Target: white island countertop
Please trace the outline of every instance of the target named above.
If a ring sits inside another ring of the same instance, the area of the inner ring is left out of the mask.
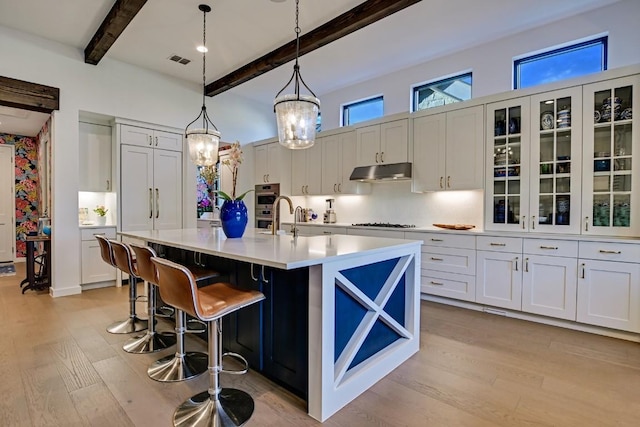
[[[287,270],[322,264],[337,258],[343,259],[370,254],[382,253],[390,249],[408,248],[421,245],[422,241],[373,237],[340,235],[299,237],[294,238],[290,235],[279,235],[275,236],[253,229],[247,229],[241,238],[227,239],[221,228],[192,228],[185,229],[118,232],[122,236],[212,255]]]

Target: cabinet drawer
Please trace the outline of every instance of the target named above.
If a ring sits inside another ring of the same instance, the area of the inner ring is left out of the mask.
[[[522,253],[523,240],[522,238],[508,237],[480,236],[478,236],[476,242],[478,250],[483,250],[501,252]]]
[[[475,301],[475,276],[469,276],[465,275],[441,273],[435,272],[430,272],[421,276],[421,292],[434,295],[468,301]]]
[[[578,242],[576,241],[555,240],[545,239],[524,239],[524,247],[523,252],[527,254],[552,256],[571,257],[578,257]]]
[[[476,265],[476,254],[475,250],[469,249],[445,248],[437,248],[426,246],[422,246],[422,258],[421,263],[423,269],[470,275],[475,275]]]
[[[625,262],[640,262],[640,244],[626,243],[591,242],[590,242],[579,242],[579,257],[587,259],[603,260]]]
[[[105,227],[103,228],[85,228],[81,229],[81,241],[95,240],[95,235],[102,235],[107,238],[112,239],[116,238],[116,227]]]
[[[418,239],[423,240],[423,245],[442,247],[469,249],[476,249],[476,236],[466,235],[458,235],[443,233],[424,233],[420,232],[416,233],[407,232],[405,236],[410,239]]]
[[[389,238],[404,239],[404,232],[400,231],[379,230],[375,229],[367,229],[351,228],[347,228],[347,234],[350,235],[367,236]]]

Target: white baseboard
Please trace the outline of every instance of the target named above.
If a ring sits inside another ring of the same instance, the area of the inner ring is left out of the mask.
[[[79,286],[75,286],[64,288],[52,288],[54,287],[49,288],[49,292],[50,296],[55,298],[60,297],[74,295],[81,294],[83,288],[78,285]]]
[[[81,287],[82,291],[90,290],[109,287],[115,287],[116,285],[116,281],[114,280],[110,280],[112,281],[94,282],[96,283],[81,284]]]

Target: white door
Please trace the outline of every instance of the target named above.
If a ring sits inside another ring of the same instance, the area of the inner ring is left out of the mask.
[[[524,261],[522,311],[570,320],[576,320],[577,258],[570,258],[549,256],[527,255]]]
[[[483,106],[477,106],[447,113],[446,120],[446,176],[445,183],[446,189],[459,190],[482,189],[484,176],[484,111]]]
[[[394,121],[380,124],[380,163],[390,164],[408,162],[408,119]]]
[[[257,184],[267,183],[267,174],[268,152],[267,145],[262,145],[260,146],[254,147],[255,164],[254,168],[254,179]]]
[[[358,166],[367,166],[380,163],[380,125],[375,125],[359,128],[356,130],[357,140],[357,146]]]
[[[446,145],[446,115],[443,113],[420,117],[413,119],[413,192],[437,191],[445,189],[445,172],[446,153],[445,149]]]
[[[15,189],[14,166],[14,147],[7,145],[0,145],[0,262],[13,261],[15,252],[15,223],[14,219],[15,205]]]
[[[153,184],[153,154],[154,150],[149,147],[121,145],[121,205],[122,231],[143,230],[151,230],[153,226],[153,219],[155,198]]]
[[[342,179],[340,155],[340,148],[338,135],[316,138],[316,144],[321,142],[322,160],[322,174],[321,193],[323,194],[330,195],[338,192],[338,184]]]
[[[111,177],[112,173],[112,141],[111,126],[80,122],[79,129],[80,173],[79,187],[79,191],[107,192],[112,190],[112,181]]]
[[[154,150],[154,168],[153,179],[154,185],[153,189],[154,205],[154,224],[153,228],[157,230],[182,228],[182,156],[180,152],[161,150]]]
[[[522,276],[520,265],[520,258],[518,254],[512,253],[481,251],[477,251],[477,273],[476,302],[510,309],[521,310]]]

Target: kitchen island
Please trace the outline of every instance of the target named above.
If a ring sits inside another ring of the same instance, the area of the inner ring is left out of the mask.
[[[303,353],[307,356],[304,368],[308,415],[320,421],[324,421],[402,363],[419,350],[420,258],[421,241],[341,235],[302,237],[268,235],[249,229],[241,239],[227,239],[220,229],[202,229],[188,229],[120,232],[121,236],[173,249],[211,256],[233,263],[241,264],[250,263],[250,278],[257,271],[273,289],[276,296],[278,288],[290,285],[283,281],[271,283],[277,275],[264,275],[265,268],[270,268],[276,273],[302,273],[295,276],[304,278],[305,283],[297,282],[294,287],[306,289],[297,303],[304,306],[306,317],[304,339],[292,342],[289,348],[280,348],[282,352],[295,353],[300,349],[290,347],[304,345]],[[284,305],[275,298],[270,301],[270,292],[265,303],[275,317],[281,311],[291,310],[291,301]],[[277,333],[278,322],[266,326],[261,323],[259,330],[264,334]],[[280,340],[279,346],[287,343]]]

